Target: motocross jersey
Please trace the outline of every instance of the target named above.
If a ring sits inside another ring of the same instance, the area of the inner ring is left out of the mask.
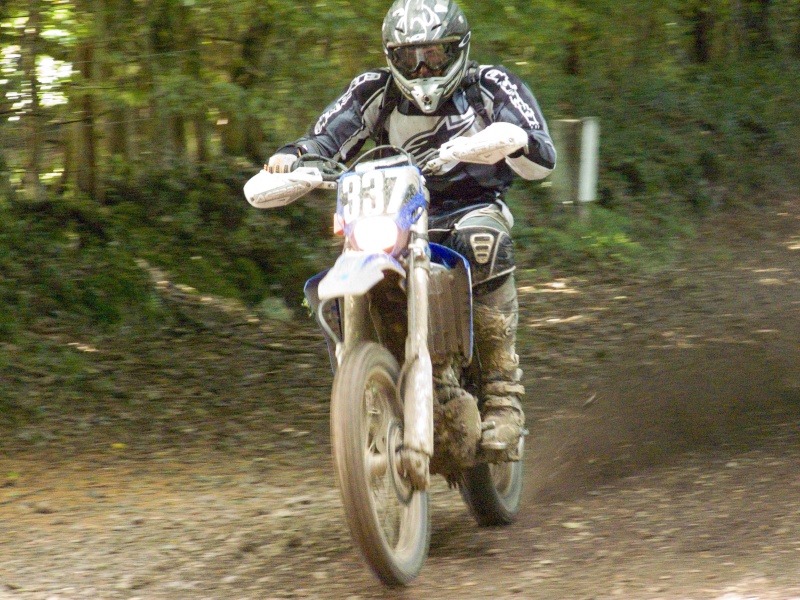
[[[423,164],[446,142],[456,137],[473,135],[487,127],[484,115],[492,122],[508,122],[523,128],[528,134],[528,147],[493,165],[484,165],[454,162],[446,166],[441,174],[425,177],[431,198],[431,211],[435,213],[495,201],[511,186],[514,172],[527,179],[540,179],[548,175],[555,166],[556,154],[547,126],[534,95],[518,77],[501,66],[480,66],[477,79],[484,110],[478,110],[470,105],[464,84],[433,114],[422,113],[411,101],[401,95],[387,119],[381,112],[394,84],[387,68],[366,71],[354,79],[342,96],[329,105],[306,136],[280,149],[279,153],[313,153],[344,162],[356,155],[368,138],[382,138],[410,153],[419,165]],[[375,131],[381,122],[384,131]]]

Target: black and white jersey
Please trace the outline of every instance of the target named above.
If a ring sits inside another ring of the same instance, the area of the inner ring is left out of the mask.
[[[528,152],[493,165],[455,163],[438,176],[426,176],[433,211],[446,203],[449,207],[464,206],[497,198],[511,185],[514,172],[527,179],[539,179],[548,175],[555,166],[556,154],[546,124],[534,95],[518,77],[501,66],[480,66],[479,85],[486,113],[492,122],[507,122],[520,126],[529,134]],[[346,91],[324,111],[308,135],[283,148],[277,152],[315,153],[344,162],[356,155],[366,140],[374,136],[387,86],[393,84],[388,69],[377,69],[361,74],[352,81]],[[411,102],[402,96],[391,114],[384,122],[389,144],[404,148],[421,164],[444,143],[456,137],[473,135],[488,126],[470,105],[465,90],[461,87],[434,114],[424,114]]]

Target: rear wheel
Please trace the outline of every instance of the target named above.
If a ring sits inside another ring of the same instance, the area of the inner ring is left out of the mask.
[[[430,540],[430,519],[427,493],[413,490],[401,472],[400,458],[403,436],[403,409],[397,393],[398,365],[391,353],[376,343],[363,343],[348,351],[337,371],[333,387],[331,413],[331,430],[334,464],[348,524],[354,541],[377,576],[387,585],[405,585],[417,576],[426,558]]]
[[[521,436],[519,443],[519,461],[494,464],[481,463],[467,470],[464,474],[461,489],[461,494],[471,513],[480,526],[508,525],[514,521],[519,510],[523,483],[523,461],[525,436]]]

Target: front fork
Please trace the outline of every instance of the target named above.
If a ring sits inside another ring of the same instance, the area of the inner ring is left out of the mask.
[[[401,462],[407,476],[415,489],[424,490],[429,487],[429,463],[433,453],[433,394],[432,365],[428,345],[429,302],[428,289],[431,270],[427,212],[424,213],[411,229],[412,239],[409,246],[408,283],[408,336],[406,340],[404,395],[404,435]]]
[[[405,350],[406,357],[400,383],[404,407],[404,431],[401,458],[402,468],[415,490],[426,490],[430,483],[429,463],[433,453],[433,394],[432,365],[428,345],[428,290],[430,274],[430,256],[427,213],[423,213],[411,229],[412,237],[409,249],[407,288],[408,308],[408,333]],[[367,296],[346,295],[343,302],[344,344],[337,344],[336,357],[341,360],[345,347],[352,347],[359,342],[368,340],[372,327]]]

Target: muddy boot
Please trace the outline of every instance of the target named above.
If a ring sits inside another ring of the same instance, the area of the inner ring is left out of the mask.
[[[515,461],[520,459],[518,448],[520,437],[524,432],[524,415],[519,398],[512,394],[498,395],[487,394],[483,405],[482,416],[482,428],[481,447],[487,458],[491,458],[493,462]]]
[[[481,418],[477,404],[477,399],[459,385],[458,369],[449,365],[434,365],[434,394],[436,401],[434,405],[434,456],[431,461],[431,473],[444,475],[451,484],[464,469],[474,465],[481,437]]]
[[[482,294],[476,293],[474,310],[476,333],[476,342],[481,363],[481,380],[483,395],[483,402],[481,407],[482,425],[481,449],[483,458],[491,462],[519,461],[519,440],[524,431],[525,420],[521,402],[525,389],[520,382],[522,374],[515,348],[518,308],[515,284],[512,274],[498,289]]]

